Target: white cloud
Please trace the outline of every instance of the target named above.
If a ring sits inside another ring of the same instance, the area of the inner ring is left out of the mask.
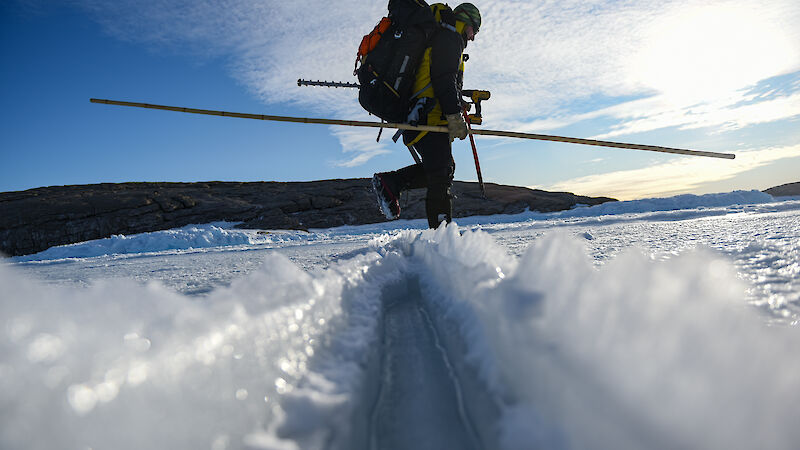
[[[740,91],[728,97],[701,104],[677,105],[670,102],[666,97],[662,96],[627,103],[595,112],[594,116],[609,116],[621,121],[612,127],[608,132],[594,136],[595,139],[606,139],[617,136],[644,132],[671,127],[682,129],[710,128],[719,131],[733,130],[756,124],[791,118],[800,115],[800,92],[752,103],[746,103],[751,97]],[[647,110],[650,114],[642,114]]]
[[[363,130],[350,128],[336,127],[331,127],[331,131],[339,140],[343,148],[344,154],[354,153],[354,156],[344,160],[336,161],[335,164],[342,167],[355,167],[378,155],[390,153],[390,150],[386,149],[383,144],[375,141],[378,134],[378,129]],[[382,139],[389,139],[395,130],[389,129],[384,129],[382,135]]]
[[[764,79],[800,70],[800,3],[784,1],[769,2],[737,1],[697,2],[689,1],[645,2],[631,3],[586,3],[585,8],[594,10],[594,17],[579,13],[580,8],[566,5],[561,11],[576,14],[574,18],[545,14],[546,21],[518,24],[547,6],[529,5],[532,13],[509,19],[499,27],[503,30],[531,29],[524,39],[511,74],[523,74],[523,65],[538,66],[529,80],[495,73],[485,81],[499,86],[506,103],[487,104],[488,124],[497,113],[510,113],[517,128],[529,131],[548,131],[583,121],[601,118],[616,120],[611,129],[594,137],[603,138],[670,127],[691,128],[710,127],[712,132],[734,129],[754,124],[784,119],[800,114],[797,106],[799,89],[783,98],[757,99],[753,104],[741,106],[747,99],[747,88]],[[590,107],[579,101],[597,96],[637,96],[646,98],[622,103],[614,107]],[[485,39],[495,43],[489,52],[497,61],[497,67],[508,67],[500,62],[506,55],[496,47],[499,39]],[[543,114],[547,119],[536,118],[519,123],[519,119]],[[512,92],[532,93],[515,97]]]
[[[539,188],[558,191],[569,191],[586,195],[609,196],[624,200],[655,196],[668,196],[694,192],[706,184],[730,179],[740,174],[783,159],[800,158],[800,145],[738,152],[735,160],[723,160],[708,158],[681,158],[670,162],[637,169],[617,171],[566,180],[553,185]]]
[[[233,76],[266,104],[289,103],[311,110],[316,118],[333,116],[361,120],[371,119],[359,106],[355,90],[297,87],[296,80],[302,78],[355,81],[352,72],[357,48],[363,34],[368,33],[386,11],[386,4],[382,2],[365,3],[357,0],[342,0],[334,3],[318,0],[299,2],[268,0],[153,0],[146,2],[131,0],[75,0],[81,6],[90,11],[109,33],[120,39],[167,47],[186,48],[202,57],[223,57],[229,61]],[[333,133],[339,138],[344,152],[350,159],[338,163],[345,166],[360,165],[372,157],[389,152],[387,143],[374,143],[374,132],[367,130],[349,130]]]
[[[628,73],[637,80],[680,103],[703,101],[723,96],[772,76],[797,70],[799,62],[797,34],[782,31],[780,26],[786,5],[779,2],[766,5],[762,2],[736,1],[724,1],[672,9],[653,22],[645,34],[643,44],[631,58]]]
[[[773,0],[766,4],[760,0],[547,0],[532,2],[499,0],[475,3],[482,9],[484,27],[466,51],[472,55],[465,78],[466,88],[491,89],[493,96],[484,106],[486,128],[513,128],[540,132],[584,120],[609,116],[621,122],[603,136],[623,134],[669,126],[729,128],[783,118],[797,108],[797,94],[744,106],[735,106],[744,88],[764,78],[800,69],[800,7],[795,0]],[[289,102],[321,115],[368,120],[351,90],[296,87],[297,77],[353,81],[352,68],[358,43],[386,11],[386,1],[365,2],[358,0],[288,2],[269,0],[73,0],[89,10],[108,31],[119,38],[163,46],[186,47],[200,55],[227,58],[234,76],[266,103]],[[348,158],[344,165],[360,164],[388,150],[388,144],[370,142],[371,130],[336,133]],[[599,99],[645,95],[653,96],[609,108]]]

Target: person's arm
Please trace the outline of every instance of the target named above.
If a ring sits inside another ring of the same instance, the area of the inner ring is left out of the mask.
[[[445,115],[461,113],[461,101],[459,91],[459,70],[463,48],[463,40],[457,33],[447,30],[441,30],[433,39],[431,54],[431,82],[436,96]]]

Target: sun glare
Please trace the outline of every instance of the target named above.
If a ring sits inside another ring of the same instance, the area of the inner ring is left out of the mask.
[[[656,90],[677,101],[708,100],[720,97],[751,85],[763,79],[786,72],[796,64],[797,50],[788,35],[757,10],[741,6],[721,6],[717,5],[678,11],[659,20],[651,26],[638,56],[632,58],[631,72],[637,83]]]

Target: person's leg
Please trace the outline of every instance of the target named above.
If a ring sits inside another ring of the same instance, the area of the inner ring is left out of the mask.
[[[452,219],[452,210],[453,206],[451,188],[454,176],[455,166],[451,151],[451,144],[447,133],[429,133],[418,142],[415,146],[421,154],[427,187],[426,204],[426,214],[430,228],[437,228],[440,223],[440,215],[444,215],[444,219],[449,223]]]
[[[392,177],[397,188],[398,192],[409,189],[415,189],[425,187],[427,184],[425,171],[422,164],[414,164],[400,169],[392,173]]]
[[[384,215],[387,219],[392,220],[399,218],[400,212],[400,195],[403,190],[425,187],[427,184],[426,174],[422,164],[414,164],[395,171],[377,173],[372,177],[373,188],[377,196],[379,206]]]

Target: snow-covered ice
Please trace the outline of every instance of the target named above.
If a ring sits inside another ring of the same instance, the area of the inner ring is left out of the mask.
[[[224,222],[53,248],[39,254],[5,260],[0,272],[0,448],[215,448],[492,448],[605,449],[674,448],[791,449],[800,441],[800,361],[794,356],[800,341],[800,199],[775,199],[761,192],[741,192],[621,202],[548,214],[537,213],[457,219],[457,224],[428,231],[420,220],[300,232],[239,230]]]

